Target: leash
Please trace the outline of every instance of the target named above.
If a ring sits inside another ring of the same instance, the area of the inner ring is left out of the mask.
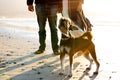
[[[85,17],[83,13],[83,11],[78,13],[81,15],[78,15],[82,17],[81,18],[85,26],[85,31],[87,31],[88,26],[85,21]]]
[[[80,13],[79,11],[79,16],[81,17],[82,21],[83,22],[85,27],[85,31],[91,31],[92,30],[91,27],[93,27],[93,26],[89,20],[90,19],[86,18],[82,10]],[[87,23],[88,23],[88,24],[87,25]]]

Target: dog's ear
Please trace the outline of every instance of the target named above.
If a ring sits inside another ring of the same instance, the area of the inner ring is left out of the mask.
[[[74,30],[78,30],[78,27],[74,25],[70,25],[69,30],[73,31]]]

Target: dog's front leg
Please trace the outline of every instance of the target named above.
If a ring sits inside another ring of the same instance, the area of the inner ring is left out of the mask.
[[[70,65],[70,72],[68,76],[71,77],[72,77],[72,66],[73,60],[73,56],[69,55]]]
[[[58,74],[63,75],[65,75],[64,67],[63,63],[64,65],[64,59],[65,55],[66,54],[62,53],[60,55],[61,67],[61,72]]]

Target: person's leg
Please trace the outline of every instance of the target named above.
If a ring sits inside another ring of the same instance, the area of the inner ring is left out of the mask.
[[[49,6],[49,10],[50,10],[48,14],[48,19],[50,27],[51,33],[51,37],[52,47],[54,54],[58,54],[58,47],[59,49],[58,43],[58,39],[57,26],[57,8],[59,8],[55,5],[51,5],[53,6]]]
[[[37,4],[36,6],[36,10],[37,20],[39,27],[39,33],[38,31],[39,37],[39,42],[40,44],[39,49],[36,53],[38,54],[43,52],[45,50],[46,44],[45,45],[46,33],[45,27],[47,16],[46,18],[45,5],[41,5]]]

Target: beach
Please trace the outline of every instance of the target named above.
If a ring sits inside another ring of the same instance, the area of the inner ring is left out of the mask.
[[[96,23],[96,22],[93,23],[94,27],[91,29],[93,29],[92,34],[93,32],[93,42],[95,43],[97,56],[98,60],[100,63],[99,75],[93,76],[92,75],[95,68],[95,64],[94,62],[92,68],[87,75],[84,74],[84,70],[85,70],[89,63],[84,57],[77,57],[74,59],[73,68],[73,75],[70,79],[67,75],[59,75],[60,69],[60,64],[59,55],[55,56],[52,51],[51,47],[51,43],[49,27],[48,23],[47,22],[46,28],[47,32],[46,45],[46,51],[42,54],[36,55],[32,53],[38,49],[39,45],[38,32],[38,27],[36,19],[32,18],[34,19],[0,19],[0,80],[120,80],[119,73],[120,75],[120,63],[119,65],[120,57],[119,59],[120,53],[119,49],[120,41],[120,36],[119,38],[120,30],[120,26],[119,22],[100,22],[100,21]],[[65,61],[66,74],[68,71],[69,73],[69,63],[68,56],[66,56]],[[60,38],[60,33],[58,29],[59,40]]]

